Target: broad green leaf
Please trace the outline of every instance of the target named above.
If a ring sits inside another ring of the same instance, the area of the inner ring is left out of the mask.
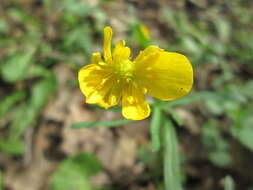
[[[36,123],[36,118],[40,111],[47,102],[47,101],[49,97],[54,91],[56,87],[56,82],[55,78],[52,76],[38,82],[38,83],[33,86],[31,93],[31,98],[29,102],[22,105],[21,105],[16,113],[15,119],[12,121],[10,131],[10,138],[12,139],[16,139],[20,137],[26,130],[28,128]]]
[[[20,140],[14,140],[0,139],[0,152],[4,152],[9,154],[16,155],[23,154],[25,150],[25,146],[23,142]]]
[[[62,174],[55,175],[53,176],[51,186],[52,189],[55,190],[93,190],[92,186],[91,185],[86,177],[84,177],[74,170],[73,172],[73,169],[75,168],[70,167],[64,168],[66,167],[62,167],[60,171],[61,173]]]
[[[78,26],[69,31],[64,37],[65,38],[63,46],[69,51],[75,51],[80,50],[85,51],[88,55],[89,53],[90,55],[93,44],[92,43],[92,36],[90,27],[88,24],[85,24]]]
[[[41,109],[47,101],[49,97],[56,89],[57,85],[56,80],[52,74],[51,76],[38,82],[37,84],[33,86],[32,90],[31,94],[32,92],[31,103],[30,101],[31,107],[32,107],[37,110]]]
[[[11,141],[17,141],[18,138],[24,133],[26,129],[34,124],[37,114],[37,110],[32,107],[28,104],[26,103],[24,103],[18,107],[16,112],[14,120],[11,123],[9,133],[9,137]]]
[[[237,139],[246,147],[252,151],[253,151],[253,137],[252,139],[253,133],[253,124],[252,109],[248,109],[243,108],[245,109],[240,109],[236,111],[231,115],[234,121],[234,124],[232,128],[231,126],[231,132],[233,136]]]
[[[33,62],[33,57],[35,50],[30,50],[25,53],[21,53],[14,55],[10,58],[2,65],[2,70],[1,68],[2,74],[2,76],[5,81],[13,83],[21,80],[25,79],[26,76],[28,71],[29,65],[31,65],[34,61]]]
[[[125,120],[121,120],[107,121],[102,121],[86,122],[74,123],[72,126],[72,128],[77,128],[75,129],[82,128],[86,128],[103,127],[120,127],[120,126],[128,124],[133,122],[132,120],[128,120],[124,119]]]
[[[162,112],[159,106],[157,105],[158,106],[154,106],[152,115],[151,126],[151,137],[152,143],[151,141],[153,151],[155,152],[159,151],[160,147],[160,134],[161,136],[160,132],[162,121]]]
[[[51,183],[50,184],[53,190],[68,190],[72,189],[79,190],[93,190],[92,186],[89,181],[91,177],[97,174],[101,169],[101,165],[97,158],[94,155],[86,153],[79,153],[79,154],[73,157],[68,158],[61,162],[59,167],[58,169],[54,174],[51,179]]]
[[[166,120],[164,128],[164,171],[165,189],[168,190],[182,190],[180,170],[180,159],[179,155],[177,137],[176,132],[173,125],[170,120]]]
[[[23,99],[24,99],[25,95],[25,91],[16,91],[18,92],[14,92],[14,93],[9,95],[3,99],[0,103],[0,118],[8,112],[14,104],[15,104],[19,101]]]
[[[235,184],[233,178],[231,176],[227,176],[225,177],[224,186],[224,190],[235,190]]]
[[[243,126],[239,128],[235,127],[235,126],[231,128],[232,135],[237,139],[245,146],[252,151],[253,151],[253,137],[252,139],[253,133],[253,121],[252,114],[249,114],[251,115],[246,118],[245,117],[245,121],[243,121]]]

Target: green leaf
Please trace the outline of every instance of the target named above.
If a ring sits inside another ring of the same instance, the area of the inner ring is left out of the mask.
[[[232,135],[237,139],[245,146],[252,151],[253,151],[253,137],[252,139],[253,133],[253,127],[252,127],[253,125],[248,125],[250,126],[245,126],[241,128],[236,129],[234,126],[231,130],[232,130]],[[253,123],[253,119],[251,118],[247,118],[247,120],[251,120],[250,124],[251,123]]]
[[[159,106],[154,106],[152,115],[151,126],[151,135],[152,143],[151,141],[153,151],[155,152],[159,151],[160,147],[160,131],[162,119],[162,112]]]
[[[11,123],[9,133],[9,137],[11,141],[17,141],[18,138],[24,133],[26,129],[35,123],[35,121],[37,114],[37,110],[36,110],[28,104],[26,103],[22,103],[17,109],[14,120]]]
[[[84,122],[76,123],[72,125],[72,128],[77,128],[75,129],[82,128],[86,128],[103,127],[117,127],[128,124],[134,122],[133,120],[129,120],[123,119],[125,120],[121,120],[107,121],[100,121],[88,122]]]
[[[224,186],[224,190],[234,190],[235,188],[235,184],[233,178],[230,176],[226,176],[225,179]]]
[[[101,169],[101,165],[97,158],[93,154],[83,153],[79,153],[79,154],[73,157],[68,158],[61,162],[59,167],[58,169],[54,174],[51,179],[51,184],[50,184],[53,190],[67,190],[71,189],[80,190],[93,190],[92,186],[89,181],[91,177],[97,174]]]
[[[25,91],[18,91],[16,92],[12,93],[14,94],[9,95],[3,100],[2,101],[0,104],[0,118],[6,114],[11,108],[14,104],[23,99],[24,99],[25,95]]]
[[[164,132],[164,150],[165,148],[164,157],[164,171],[165,189],[168,190],[182,190],[181,181],[180,160],[178,148],[178,144],[177,139],[176,132],[173,125],[170,120],[165,121]]]
[[[0,139],[0,152],[4,152],[9,154],[16,155],[23,154],[25,149],[25,147],[24,143],[20,140],[14,140]]]
[[[49,97],[54,91],[56,87],[56,82],[55,78],[52,76],[38,82],[37,84],[33,86],[31,93],[31,97],[30,102],[22,104],[16,113],[15,119],[12,121],[11,125],[10,134],[10,138],[15,139],[19,138],[25,131],[25,130],[36,122],[36,118],[40,111],[47,102],[47,101]]]
[[[232,116],[234,121],[234,125],[235,126],[231,127],[231,132],[233,136],[234,137],[238,140],[246,147],[252,151],[253,151],[253,137],[252,139],[253,131],[253,126],[252,109],[247,109],[243,108],[245,109],[240,109],[234,112]]]
[[[37,110],[41,109],[47,101],[49,97],[55,90],[57,86],[56,80],[52,74],[51,76],[38,82],[34,87],[33,85],[32,92],[31,102],[31,107],[32,107]]]
[[[68,32],[64,37],[64,42],[63,46],[68,50],[71,51],[75,51],[80,50],[85,51],[88,55],[89,53],[90,55],[93,44],[92,43],[92,32],[89,25],[87,24],[82,24],[84,25],[79,25],[73,29]]]
[[[78,169],[84,174],[88,177],[91,177],[95,175],[100,171],[102,167],[99,161],[95,155],[94,154],[84,153],[79,153],[79,154],[71,158],[71,159],[67,161],[65,161],[71,163],[76,164],[78,165]]]
[[[29,50],[25,53],[21,53],[14,55],[2,65],[2,70],[1,68],[2,74],[2,76],[5,81],[13,83],[25,79],[26,76],[28,71],[29,65],[31,65],[33,62],[33,57],[35,50]]]

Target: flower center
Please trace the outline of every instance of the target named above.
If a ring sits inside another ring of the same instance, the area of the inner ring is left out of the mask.
[[[115,74],[121,79],[128,80],[126,81],[132,80],[133,76],[134,67],[134,63],[132,61],[128,60],[124,60],[117,62],[115,65]]]

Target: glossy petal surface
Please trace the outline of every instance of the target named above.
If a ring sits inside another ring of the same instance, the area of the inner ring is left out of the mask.
[[[135,120],[141,120],[147,118],[150,114],[150,108],[148,103],[146,102],[145,97],[144,91],[138,86],[134,83],[128,83],[130,84],[126,84],[123,91],[122,104],[122,113],[125,118]]]
[[[173,100],[181,97],[187,94],[191,90],[193,82],[193,72],[192,67],[188,59],[183,55],[178,53],[168,52],[158,48],[154,46],[150,46],[143,51],[135,60],[136,68],[136,77],[139,84],[147,89],[149,94],[152,96],[162,100]]]
[[[97,52],[95,53],[93,53],[92,56],[92,63],[95,64],[99,64],[100,62],[104,62],[103,61],[101,57],[101,54]]]
[[[78,77],[80,88],[82,92],[86,97],[86,102],[90,104],[98,104],[104,108],[108,108],[117,104],[120,98],[121,94],[121,86],[120,84],[116,82],[116,79],[111,70],[102,68],[99,65],[91,64],[82,68],[79,72]]]
[[[122,40],[118,42],[117,42],[113,51],[113,58],[115,62],[117,62],[123,60],[128,60],[130,56],[131,51],[130,50],[129,48],[125,46],[125,42],[126,41]]]

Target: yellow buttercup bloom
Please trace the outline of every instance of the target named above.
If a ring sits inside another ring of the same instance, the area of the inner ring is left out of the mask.
[[[126,46],[124,40],[117,42],[112,52],[111,49],[112,29],[109,27],[104,27],[104,46],[103,48],[104,54],[102,58],[100,53],[93,53],[92,58],[92,64],[85,66],[79,71],[78,78],[81,91],[86,97],[86,102],[90,104],[97,104],[107,109],[122,102],[122,113],[125,118],[135,120],[141,120],[147,118],[150,114],[150,107],[146,100],[145,95],[147,93],[156,98],[167,101],[179,98],[185,95],[191,90],[193,82],[193,72],[192,67],[188,59],[182,54],[172,52],[168,52],[156,46],[150,46],[140,52],[138,56],[133,60],[130,59],[130,49]]]

